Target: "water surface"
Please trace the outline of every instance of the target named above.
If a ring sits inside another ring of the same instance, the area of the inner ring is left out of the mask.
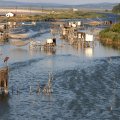
[[[119,72],[120,68],[120,51],[110,48],[102,46],[99,41],[95,41],[95,45],[94,48],[87,48],[83,49],[79,48],[77,49],[66,42],[60,39],[59,35],[57,35],[57,47],[50,51],[30,50],[28,46],[21,47],[17,47],[7,44],[9,45],[0,46],[1,51],[3,55],[1,56],[0,61],[2,67],[4,63],[2,61],[6,55],[10,57],[9,62],[10,73],[9,74],[9,96],[6,98],[0,98],[0,120],[21,120],[23,119],[28,120],[32,119],[50,120],[119,120],[120,118],[119,111],[120,113],[120,80],[120,76]],[[30,26],[19,28],[26,32],[30,31],[38,31],[35,35],[31,37],[37,40],[43,41],[46,39],[51,37],[51,34],[49,32],[49,24],[46,24],[46,27],[41,27],[44,23],[40,23],[35,27]],[[42,90],[42,86],[47,83],[48,79],[48,73],[52,71],[54,79],[52,83],[53,89],[53,93],[50,95],[45,95],[41,92],[39,96],[36,92],[38,84],[40,84]],[[32,88],[32,94],[29,93],[30,85]],[[19,93],[16,92],[19,90]]]

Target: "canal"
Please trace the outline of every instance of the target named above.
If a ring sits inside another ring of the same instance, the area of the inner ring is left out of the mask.
[[[83,49],[74,47],[70,45],[65,41],[60,39],[60,35],[57,35],[57,46],[52,50],[48,51],[44,51],[37,49],[29,50],[29,46],[19,47],[13,46],[9,44],[3,45],[0,46],[0,53],[1,51],[0,60],[0,65],[3,66],[4,64],[2,61],[5,56],[9,56],[10,58],[8,63],[10,71],[9,74],[9,96],[6,98],[0,98],[0,120],[23,120],[21,119],[28,120],[40,120],[38,119],[45,120],[119,120],[120,118],[119,111],[120,113],[120,76],[119,72],[120,68],[120,51],[107,47],[103,46],[99,41],[95,40],[95,44],[93,48],[87,48]],[[24,32],[36,33],[30,38],[38,40],[43,41],[51,37],[49,29],[49,24],[43,23],[37,23],[37,26],[28,26],[19,28]],[[52,83],[53,93],[50,95],[44,95],[41,91],[39,95],[36,92],[38,84],[40,84],[42,90],[42,86],[47,83],[49,73],[53,73],[53,79]],[[32,92],[30,95],[30,86]]]

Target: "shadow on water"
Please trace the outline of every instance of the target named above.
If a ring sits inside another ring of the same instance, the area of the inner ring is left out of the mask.
[[[6,116],[8,114],[10,106],[9,108],[9,102],[8,104],[9,98],[11,96],[7,95],[0,95],[0,119],[4,118],[4,116]]]

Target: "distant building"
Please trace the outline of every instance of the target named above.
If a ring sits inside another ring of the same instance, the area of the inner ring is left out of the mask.
[[[73,12],[75,12],[79,10],[75,8],[74,9],[73,7]]]
[[[6,14],[6,17],[14,17],[15,15],[16,14],[10,12]]]

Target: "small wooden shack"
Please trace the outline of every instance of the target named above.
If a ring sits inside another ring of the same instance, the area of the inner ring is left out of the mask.
[[[0,68],[0,95],[4,94],[8,94],[8,67],[3,67],[5,68]]]
[[[78,48],[82,47],[80,48],[93,47],[94,47],[94,38],[93,34],[88,34],[84,31],[81,31],[82,26],[81,21],[75,21],[77,22],[72,22],[66,23],[60,26],[61,28],[61,35],[60,33],[61,38],[69,42],[69,44],[74,46],[74,47],[78,49]]]
[[[82,39],[85,40],[85,32],[77,32],[77,37],[78,39]]]

